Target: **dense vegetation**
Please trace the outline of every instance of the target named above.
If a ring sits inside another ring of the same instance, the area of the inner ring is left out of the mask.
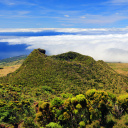
[[[25,60],[20,68],[13,73],[8,74],[6,77],[1,77],[0,80],[0,120],[0,127],[12,127],[17,128],[19,124],[21,127],[30,128],[42,127],[53,128],[65,128],[69,127],[76,128],[80,127],[81,128],[88,127],[86,128],[101,127],[118,127],[122,126],[127,127],[128,122],[124,121],[128,116],[127,114],[128,110],[128,100],[127,89],[128,79],[126,76],[120,75],[111,68],[103,61],[96,61],[91,57],[82,55],[78,53],[72,52],[64,53],[59,55],[53,56],[48,56],[44,54],[43,50],[39,49],[35,49]]]
[[[5,66],[10,66],[20,64],[27,58],[27,55],[22,55],[20,56],[12,57],[0,60],[0,68],[3,68]]]

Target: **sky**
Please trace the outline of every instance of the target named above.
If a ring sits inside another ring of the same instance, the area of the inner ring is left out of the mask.
[[[0,59],[21,55],[28,54],[35,48],[42,48],[46,50],[48,55],[52,55],[59,54],[64,52],[73,51],[78,52],[82,54],[90,56],[97,60],[101,60],[115,62],[128,62],[128,4],[128,0],[66,0],[21,0],[23,1],[15,0],[0,0]]]

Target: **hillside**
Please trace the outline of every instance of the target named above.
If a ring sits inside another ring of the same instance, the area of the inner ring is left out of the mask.
[[[102,61],[96,61],[91,57],[83,55],[73,52],[69,52],[54,56],[47,56],[38,49],[35,49],[26,59],[23,63],[21,67],[17,70],[14,73],[10,74],[6,77],[1,78],[1,81],[6,83],[18,85],[21,85],[25,87],[29,87],[34,88],[38,87],[47,86],[55,90],[55,94],[67,92],[74,94],[84,93],[86,90],[94,88],[97,89],[101,89],[116,93],[116,94],[125,93],[125,92],[127,88],[127,77],[122,76],[117,73],[104,62]]]
[[[128,76],[128,63],[107,63],[110,67],[114,69],[117,73],[127,76]]]
[[[74,52],[69,52],[57,55],[51,56],[45,55],[45,50],[41,49],[35,49],[25,60],[19,68],[15,72],[11,73],[4,77],[0,77],[0,128],[19,128],[29,128],[27,127],[35,128],[39,128],[43,127],[48,128],[95,128],[93,127],[112,128],[127,127],[128,121],[128,96],[127,91],[128,78],[124,76],[119,74],[111,68],[104,62],[102,60],[96,61],[91,57],[87,56]]]
[[[18,56],[5,59],[0,60],[0,77],[5,76],[8,74],[13,72],[20,67],[23,62],[27,57],[26,55],[20,55],[22,56]]]
[[[28,58],[27,57],[27,55],[19,55],[21,56],[17,56],[4,59],[0,60],[0,63],[10,63],[11,62],[20,60]]]

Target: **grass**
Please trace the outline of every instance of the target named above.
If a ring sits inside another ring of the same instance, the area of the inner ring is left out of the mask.
[[[8,62],[1,62],[0,65],[0,77],[6,76],[6,75],[15,71],[21,66],[24,61],[24,59],[20,60],[19,60]]]
[[[114,69],[117,73],[127,76],[128,76],[128,63],[107,63],[110,67]]]
[[[21,65],[20,63],[19,65],[7,66],[2,67],[0,70],[0,77],[6,76],[8,74],[13,72],[18,69]]]

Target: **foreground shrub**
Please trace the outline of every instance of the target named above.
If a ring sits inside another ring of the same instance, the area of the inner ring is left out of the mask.
[[[0,116],[0,123],[3,122],[11,124],[16,128],[18,128],[19,123],[22,121],[23,121],[24,118],[29,117],[31,116],[31,118],[33,114],[34,116],[34,111],[32,107],[31,109],[31,105],[30,102],[26,100],[21,100],[23,101],[10,101],[7,103],[2,103],[1,101]]]
[[[28,117],[24,119],[24,123],[23,126],[25,128],[29,128],[27,127],[32,128],[38,128],[38,127],[35,123],[33,118],[32,117]]]
[[[94,121],[89,125],[86,126],[86,128],[100,128],[100,122],[97,120]]]
[[[125,111],[123,112],[128,112],[128,94],[126,95],[122,95],[117,98],[117,103],[119,106],[120,107]]]
[[[112,107],[112,102],[107,92],[103,91],[99,91],[94,89],[90,90],[89,89],[86,93],[87,101],[87,105],[89,109],[90,115],[90,120],[101,119],[101,124],[104,124],[106,120],[106,115],[108,114]]]
[[[82,120],[79,124],[80,128],[85,128],[85,122],[83,121]]]
[[[47,102],[43,102],[39,107],[39,111],[40,112],[36,113],[36,120],[39,124],[40,126],[44,126],[52,121],[52,117],[53,119],[52,113],[50,108],[50,104]]]
[[[112,109],[112,113],[114,116],[114,117],[119,119],[123,114],[124,109],[123,109],[119,106],[118,105],[114,105]]]
[[[56,97],[50,102],[51,104],[51,106],[59,107],[63,104],[63,100],[61,98],[57,97]]]
[[[51,122],[45,126],[47,127],[45,128],[62,128],[62,126],[56,123],[52,122]]]

